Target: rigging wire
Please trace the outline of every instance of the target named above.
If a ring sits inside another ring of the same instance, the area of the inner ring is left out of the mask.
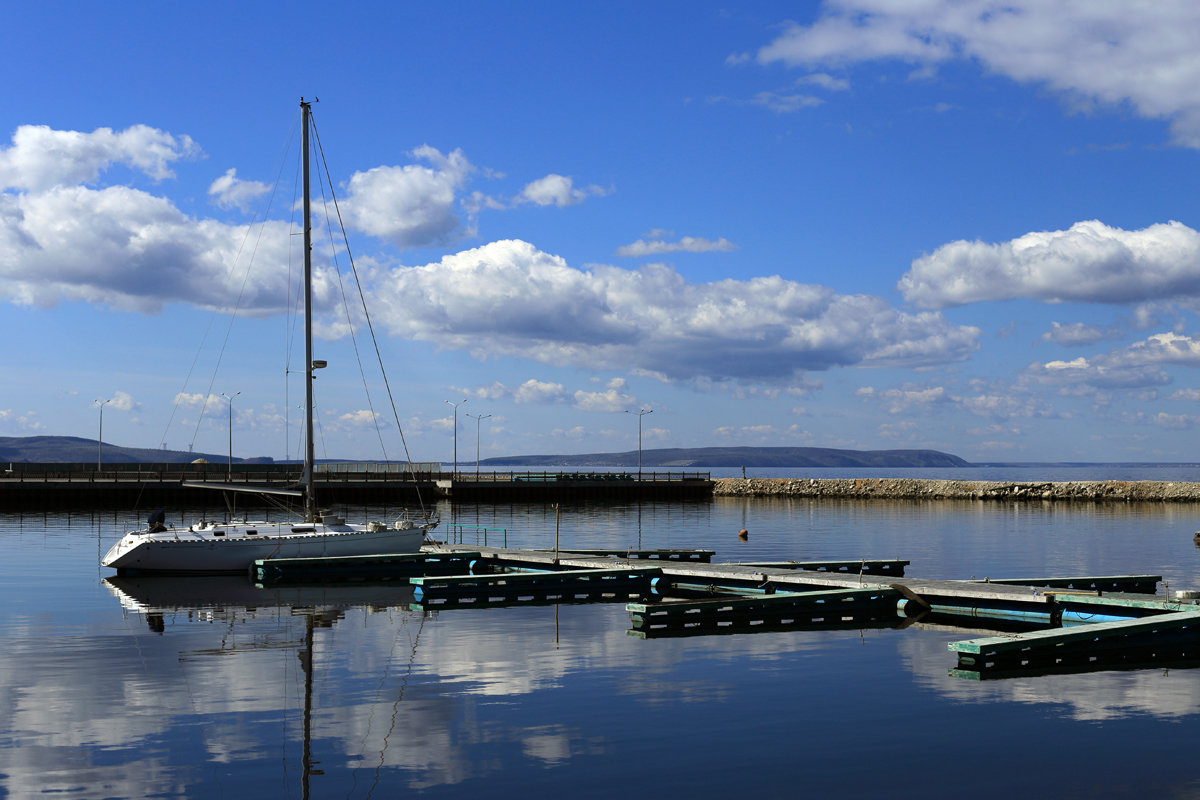
[[[274,187],[265,199],[257,217],[262,220],[258,226],[258,236],[251,249],[237,300],[232,310],[226,332],[219,351],[189,447],[194,447],[212,392],[223,356],[244,297],[251,267],[265,231],[267,218],[274,201],[286,154],[295,138],[298,125],[298,116],[294,121],[286,142],[279,155]],[[209,320],[185,379],[183,389],[180,394],[185,394],[201,355],[221,309],[213,308]],[[255,226],[247,225],[236,254],[227,273],[225,283],[229,286],[245,251]],[[180,405],[178,395],[162,437],[163,445]]]
[[[365,321],[369,332],[397,429],[400,435],[406,461],[406,472],[412,474],[420,507],[424,512],[425,506],[424,499],[421,494],[419,485],[416,480],[405,436],[399,418],[393,393],[384,368],[382,356],[369,311],[367,307],[361,283],[345,231],[345,226],[336,196],[330,185],[330,190],[338,222],[346,248],[351,270],[354,277]],[[329,172],[315,120],[312,120],[313,135],[317,145],[318,154],[327,176]]]
[[[384,460],[390,461],[377,415],[374,408],[374,404],[358,344],[358,340],[347,297],[337,253],[337,244],[334,239],[331,227],[326,224],[326,231],[329,241],[330,251],[340,292],[342,297],[342,306],[345,311],[346,323],[350,333],[349,338],[354,351],[369,409]],[[332,195],[332,180],[322,159],[322,166],[327,170],[322,173],[325,180],[320,184],[325,220],[329,219],[328,199],[325,194],[325,181],[329,182],[330,195]],[[349,255],[348,243],[343,230],[342,243]]]

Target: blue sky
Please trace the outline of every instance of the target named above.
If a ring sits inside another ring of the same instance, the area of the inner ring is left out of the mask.
[[[325,4],[29,3],[11,6],[0,40],[0,332],[5,343],[0,435],[97,435],[101,418],[106,443],[224,453],[232,394],[234,456],[296,456],[301,385],[288,376],[288,275],[296,261],[293,135],[300,97],[317,97],[316,122],[393,393],[396,414],[376,375],[370,339],[348,337],[334,271],[350,281],[349,262],[317,235],[319,338],[318,456],[401,459],[398,419],[414,461],[452,458],[453,402],[458,404],[458,457],[636,449],[641,409],[644,448],[746,445],[940,449],[974,461],[1195,461],[1200,405],[1200,228],[1195,187],[1200,136],[1200,6],[1190,3],[845,0],[841,2],[716,4],[358,3],[331,13]]]

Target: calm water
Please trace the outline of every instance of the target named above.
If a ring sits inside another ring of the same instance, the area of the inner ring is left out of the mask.
[[[983,797],[1200,797],[1194,735],[1200,722],[1200,670],[1119,671],[978,682],[953,678],[947,643],[978,634],[945,628],[771,633],[650,640],[631,638],[624,603],[412,612],[404,589],[257,590],[239,579],[107,582],[98,557],[134,520],[127,514],[0,515],[0,541],[8,558],[0,623],[0,796],[132,797],[475,797],[750,796],[935,797],[964,792]],[[1172,588],[1200,588],[1200,555],[1191,538],[1200,525],[1200,505],[1015,505],[718,499],[710,503],[562,508],[559,525],[562,547],[705,547],[720,559],[910,558],[909,575],[959,577],[1161,573]],[[443,507],[443,520],[506,531],[510,546],[553,546],[556,516],[549,507]]]

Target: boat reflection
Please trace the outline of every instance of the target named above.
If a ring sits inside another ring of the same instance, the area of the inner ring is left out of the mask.
[[[410,610],[414,592],[409,585],[366,586],[358,585],[322,586],[282,586],[264,587],[239,576],[109,576],[103,582],[125,610],[143,616],[151,633],[166,634],[167,620],[183,613],[188,621],[225,621],[230,627],[250,625],[255,619],[303,618],[303,637],[281,641],[274,637],[251,640],[249,644],[235,638],[223,639],[218,647],[179,651],[180,660],[217,655],[226,655],[240,650],[270,648],[295,648],[303,676],[302,743],[300,780],[302,798],[310,797],[310,777],[324,775],[312,753],[314,673],[321,667],[314,660],[316,633],[318,629],[329,629],[344,618],[348,609],[401,610],[405,616],[423,617],[423,612]]]

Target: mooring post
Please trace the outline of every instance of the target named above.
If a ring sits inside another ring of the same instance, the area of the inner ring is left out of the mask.
[[[558,503],[554,503],[556,514],[555,545],[554,565],[555,563],[556,567],[559,563],[559,540],[560,518],[560,508]]]

